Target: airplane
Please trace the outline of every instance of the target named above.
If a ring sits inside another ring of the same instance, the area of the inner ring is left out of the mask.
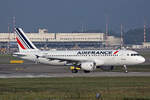
[[[23,59],[25,59],[36,62],[36,63],[40,63],[54,65],[60,65],[71,66],[71,69],[72,73],[76,73],[81,69],[86,73],[88,73],[95,70],[97,68],[105,69],[113,70],[114,66],[123,66],[124,70],[126,73],[128,72],[127,67],[129,65],[134,65],[139,64],[145,62],[145,58],[135,51],[129,50],[88,50],[48,50],[50,51],[39,50],[29,39],[23,31],[22,28],[15,28],[16,38],[19,50],[19,52],[14,53],[13,56],[19,57]]]

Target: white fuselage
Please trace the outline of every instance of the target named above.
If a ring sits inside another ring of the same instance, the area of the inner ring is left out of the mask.
[[[37,61],[41,63],[55,65],[66,65],[69,63],[64,59],[68,59],[82,61],[91,61],[96,63],[96,66],[100,66],[105,65],[103,66],[112,65],[132,65],[142,63],[145,61],[144,57],[140,56],[137,52],[129,50],[117,50],[119,51],[113,50],[75,50],[57,51],[53,50],[49,51],[42,51],[38,50],[36,51],[32,51],[28,52],[28,51],[20,53],[20,52],[16,54],[21,54],[26,55],[21,57],[21,58],[33,61]],[[63,61],[57,60],[56,58],[60,59],[59,58],[63,59],[65,60]],[[48,59],[46,59],[50,57],[51,58],[55,58],[55,60]],[[38,60],[36,56],[37,55],[39,56]]]

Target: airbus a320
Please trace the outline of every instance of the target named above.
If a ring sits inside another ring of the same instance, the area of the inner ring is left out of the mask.
[[[29,39],[26,35],[21,28],[15,28],[16,36],[17,43],[19,48],[19,52],[14,53],[13,55],[18,57],[40,63],[54,65],[62,65],[71,66],[71,69],[72,73],[76,73],[81,69],[86,73],[88,73],[96,69],[97,68],[106,69],[110,69],[111,71],[114,67],[115,66],[123,66],[125,72],[128,72],[127,67],[129,65],[134,65],[139,64],[145,62],[145,58],[140,55],[136,52],[131,50],[57,50],[43,51],[38,49]]]

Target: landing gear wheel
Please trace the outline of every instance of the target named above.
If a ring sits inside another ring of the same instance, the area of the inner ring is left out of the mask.
[[[126,73],[128,73],[127,66],[125,65],[123,65],[124,71]]]
[[[84,70],[84,73],[90,73],[90,71]]]
[[[77,69],[73,69],[72,72],[73,73],[78,73],[78,70]]]

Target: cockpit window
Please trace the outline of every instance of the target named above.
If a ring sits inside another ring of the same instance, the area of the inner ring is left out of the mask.
[[[131,56],[141,56],[138,54],[131,54]]]

